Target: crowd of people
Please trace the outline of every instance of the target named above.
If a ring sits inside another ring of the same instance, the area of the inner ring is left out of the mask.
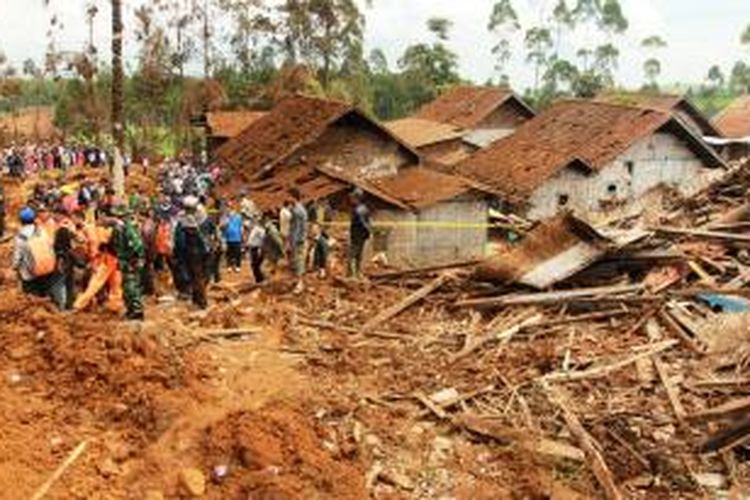
[[[247,191],[232,199],[221,199],[213,189],[220,172],[186,160],[165,162],[158,168],[158,191],[152,198],[136,193],[120,197],[111,185],[81,177],[76,182],[38,183],[18,215],[20,227],[14,241],[13,267],[26,293],[51,299],[61,310],[76,311],[102,307],[133,320],[144,320],[144,296],[175,294],[178,299],[192,302],[197,309],[208,307],[207,288],[210,283],[221,281],[223,272],[240,273],[246,260],[255,283],[262,283],[269,273],[282,273],[286,262],[296,278],[295,293],[304,290],[304,276],[309,268],[323,278],[328,274],[331,240],[324,222],[311,207],[305,206],[299,188],[290,187],[287,202],[277,211],[260,211]],[[349,248],[349,273],[356,278],[361,278],[363,249],[372,232],[369,213],[362,191],[356,189],[351,194],[352,205]]]
[[[0,166],[5,168],[10,175],[16,177],[25,177],[41,171],[58,169],[63,170],[74,167],[87,167],[98,168],[110,165],[112,158],[105,149],[95,146],[89,146],[77,144],[37,144],[27,143],[23,145],[12,144],[0,152]],[[124,158],[126,166],[130,163],[129,157]]]

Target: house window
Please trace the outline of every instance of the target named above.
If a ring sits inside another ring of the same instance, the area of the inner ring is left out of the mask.
[[[627,161],[625,164],[628,174],[632,176],[634,173],[634,167],[635,165],[633,161]]]
[[[615,196],[617,193],[618,189],[616,184],[609,184],[607,188],[607,193],[611,196]]]
[[[569,199],[569,195],[567,194],[560,194],[558,197],[558,205],[559,207],[563,207],[567,206],[570,200]]]

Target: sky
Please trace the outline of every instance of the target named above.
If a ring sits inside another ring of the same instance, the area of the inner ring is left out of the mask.
[[[646,37],[657,33],[668,42],[668,47],[658,55],[663,64],[661,83],[698,83],[704,80],[709,67],[718,63],[727,74],[736,60],[743,58],[750,61],[750,47],[741,47],[739,39],[744,27],[750,23],[750,0],[621,0],[624,11],[630,22],[630,27],[626,35],[617,41],[622,53],[617,74],[618,82],[626,86],[638,86],[642,81],[642,63],[646,56],[638,42]],[[427,19],[436,16],[446,17],[454,22],[448,46],[459,55],[461,75],[480,83],[497,76],[491,50],[494,40],[485,28],[495,0],[372,0],[373,7],[364,9],[367,19],[366,45],[368,50],[377,47],[384,50],[393,67],[406,46],[431,39],[425,25]],[[45,49],[49,12],[44,9],[42,0],[0,0],[0,50],[4,51],[11,62],[19,66],[27,57],[42,62]],[[64,25],[58,44],[62,50],[79,50],[85,46],[87,35],[84,12],[87,0],[51,0]],[[533,82],[534,69],[524,62],[522,53],[514,57],[509,71],[513,85],[521,90]],[[109,58],[108,1],[98,0],[102,8],[94,34],[103,57]],[[539,9],[555,0],[514,0],[523,24],[530,25],[538,18]],[[574,39],[575,43],[585,43],[589,38],[579,32]],[[126,53],[133,57],[136,49],[126,43]],[[125,5],[139,3],[132,0],[124,0]]]

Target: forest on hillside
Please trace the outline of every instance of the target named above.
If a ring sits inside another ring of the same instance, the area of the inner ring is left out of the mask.
[[[377,0],[145,0],[128,3],[127,45],[137,48],[137,57],[126,61],[121,92],[125,140],[148,150],[163,148],[166,141],[176,150],[191,141],[190,119],[204,110],[250,108],[266,109],[287,94],[299,92],[349,101],[383,120],[405,116],[449,87],[469,80],[459,71],[459,55],[451,49],[453,20],[436,16],[428,20],[428,38],[407,47],[397,60],[388,60],[382,48],[365,49],[364,36],[368,11],[378,8]],[[630,27],[628,14],[619,0],[558,0],[542,4],[533,16],[538,23],[523,23],[515,0],[497,0],[483,29],[490,31],[495,44],[485,50],[494,61],[495,76],[488,81],[471,83],[513,87],[533,106],[541,109],[558,97],[590,97],[604,90],[620,88],[617,75],[624,38]],[[49,16],[45,60],[28,59],[18,66],[10,63],[0,50],[0,112],[10,113],[28,106],[55,104],[55,124],[69,136],[100,139],[112,124],[113,63],[100,56],[105,48],[95,45],[94,27],[111,25],[114,32],[117,23],[101,13],[103,0],[91,0],[83,13],[89,28],[88,44],[79,51],[62,50],[57,46],[66,26],[58,13],[62,0],[34,0],[45,3]],[[661,79],[663,51],[670,41],[656,32],[640,42],[644,52],[642,91],[687,93],[703,111],[711,116],[737,95],[750,91],[750,64],[738,60],[731,68],[707,67],[705,81],[666,85]],[[519,89],[508,66],[514,56],[533,69],[533,82]],[[743,34],[727,34],[750,48],[750,25]],[[122,0],[108,0],[122,11]]]

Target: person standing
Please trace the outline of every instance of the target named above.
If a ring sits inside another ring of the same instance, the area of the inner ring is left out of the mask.
[[[264,259],[263,247],[266,235],[266,231],[260,220],[253,221],[249,231],[248,242],[248,246],[250,257],[251,267],[255,282],[258,284],[263,282],[265,277],[262,271],[262,266]]]
[[[186,275],[187,281],[191,289],[191,296],[193,304],[201,309],[206,309],[208,306],[206,292],[207,281],[206,276],[207,260],[210,253],[209,244],[205,234],[207,221],[207,217],[201,209],[198,198],[188,195],[183,201],[183,211],[178,218],[175,234],[174,246],[176,259]]]
[[[293,271],[298,281],[295,289],[295,293],[300,293],[304,290],[303,276],[305,273],[305,246],[308,229],[308,214],[301,200],[301,193],[297,187],[292,187],[289,192],[294,202],[291,210],[291,214],[289,234],[289,241]]]
[[[284,241],[284,253],[286,254],[288,251],[288,246],[291,220],[292,216],[291,209],[292,205],[290,201],[285,201],[279,213],[279,231]]]
[[[243,229],[243,220],[242,215],[232,208],[222,226],[227,249],[227,257],[228,267],[236,272],[240,272],[242,257]]]
[[[32,295],[51,298],[60,310],[65,310],[67,303],[66,291],[64,281],[56,268],[56,260],[52,241],[47,233],[36,226],[36,212],[29,207],[24,207],[19,214],[19,218],[22,225],[15,239],[12,267],[17,273],[21,281],[23,292]]]
[[[351,194],[352,210],[350,224],[350,234],[348,262],[348,271],[350,277],[357,280],[362,278],[362,264],[365,245],[372,235],[372,230],[370,218],[370,212],[363,200],[364,194],[360,188],[356,188]]]
[[[141,233],[134,222],[130,211],[126,206],[116,205],[112,210],[116,219],[113,226],[113,241],[122,277],[123,292],[126,309],[126,319],[131,320],[141,321],[145,318],[143,300],[142,278],[145,254],[145,250]]]

